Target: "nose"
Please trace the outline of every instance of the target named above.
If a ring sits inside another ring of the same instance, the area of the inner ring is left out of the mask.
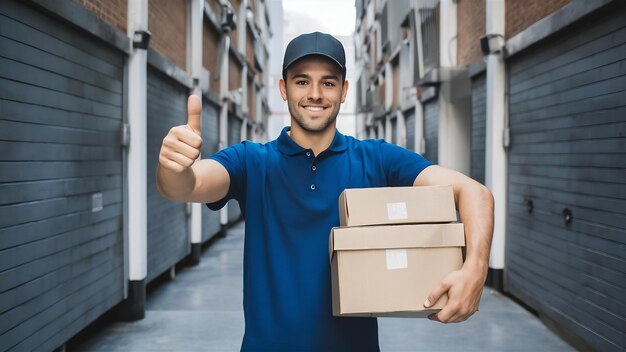
[[[317,84],[311,84],[308,93],[308,100],[311,101],[317,101],[321,100],[322,96],[322,92],[321,87]]]

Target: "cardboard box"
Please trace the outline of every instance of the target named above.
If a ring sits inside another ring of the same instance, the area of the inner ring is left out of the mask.
[[[461,248],[465,244],[463,223],[429,224],[351,227],[335,228],[331,229],[330,242],[333,312],[334,316],[378,316],[423,317],[440,310],[447,301],[447,296],[442,297],[429,309],[423,308],[423,303],[430,291],[436,287],[446,274],[461,268],[462,264]]]
[[[346,226],[423,223],[441,223],[457,221],[456,210],[452,186],[395,187],[377,188],[347,189],[342,192],[339,198],[339,204],[340,226]]]

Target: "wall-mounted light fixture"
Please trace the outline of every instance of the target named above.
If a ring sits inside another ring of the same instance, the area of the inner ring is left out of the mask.
[[[497,54],[503,51],[505,43],[503,36],[499,34],[488,34],[480,38],[481,52],[482,50],[483,55]]]
[[[228,5],[222,5],[221,10],[221,28],[223,32],[227,33],[236,29],[236,15]]]
[[[144,50],[148,48],[151,35],[150,31],[145,30],[145,31],[141,30],[139,31],[135,31],[133,37],[133,48],[144,49]]]

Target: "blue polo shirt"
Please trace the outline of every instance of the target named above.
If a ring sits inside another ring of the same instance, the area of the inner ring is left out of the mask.
[[[420,155],[381,140],[359,140],[336,132],[330,147],[315,157],[311,149],[305,149],[296,144],[287,133],[287,126],[276,140],[263,144],[246,141],[223,150],[210,157],[223,165],[230,175],[230,188],[224,199],[208,205],[213,210],[221,209],[230,198],[238,201],[245,220],[243,305],[245,318],[245,332],[241,349],[245,351],[379,351],[376,318],[332,317],[330,264],[328,249],[330,228],[339,226],[338,197],[345,188],[411,186],[417,175],[431,163]]]

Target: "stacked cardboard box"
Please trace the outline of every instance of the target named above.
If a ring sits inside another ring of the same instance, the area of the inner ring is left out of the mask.
[[[437,286],[446,274],[462,268],[462,249],[465,243],[463,224],[457,223],[457,219],[452,186],[429,186],[425,187],[403,187],[356,189],[346,189],[339,197],[340,227],[331,229],[330,241],[333,311],[334,316],[391,316],[424,317],[441,309],[447,301],[447,296],[442,297],[429,310],[422,306],[429,292]]]

